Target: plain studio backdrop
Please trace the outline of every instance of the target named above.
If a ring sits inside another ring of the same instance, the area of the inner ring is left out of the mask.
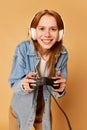
[[[68,0],[31,0],[33,1],[25,0],[4,0],[0,2],[0,104],[1,102],[0,109],[0,130],[8,130],[8,115],[9,107],[11,99],[13,93],[8,82],[8,77],[11,69],[13,56],[16,45],[21,41],[27,39],[28,28],[33,15],[40,10],[47,9],[51,9],[59,12],[63,18],[65,25],[64,45],[68,50],[69,54],[68,67],[68,78],[66,91],[66,95],[58,100],[58,101],[67,114],[70,120],[73,130],[87,130],[87,105],[86,101],[87,97],[87,48],[87,0],[72,0],[74,1]],[[67,122],[66,122],[65,118],[61,112],[57,107],[55,103],[52,98],[52,103],[53,125],[53,130],[68,130]]]

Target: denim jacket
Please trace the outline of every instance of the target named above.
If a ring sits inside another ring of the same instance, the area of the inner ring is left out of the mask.
[[[21,82],[22,78],[23,78],[30,72],[36,72],[37,70],[37,64],[39,63],[40,59],[40,55],[38,55],[31,40],[28,40],[21,42],[16,48],[13,60],[12,70],[11,71],[9,79],[9,84],[10,82],[11,87],[14,92],[11,102],[11,105],[18,119],[18,122],[20,130],[31,130],[32,127],[35,119],[36,109],[37,102],[36,102],[38,91],[39,90],[35,90],[31,92],[26,92],[22,87]],[[43,89],[43,93],[45,105],[42,121],[43,130],[51,130],[50,117],[50,111],[51,95],[52,93],[55,97],[56,98],[60,97],[64,95],[64,93],[60,94],[59,93],[52,90],[50,86],[44,86]],[[63,77],[67,78],[67,63],[68,55],[67,51],[63,45],[61,53],[59,57],[58,62],[56,60],[55,71],[55,76],[57,72],[59,70],[60,70]],[[49,88],[49,92],[48,90]]]

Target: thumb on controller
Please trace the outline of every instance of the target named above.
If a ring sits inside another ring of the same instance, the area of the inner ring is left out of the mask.
[[[61,71],[59,69],[58,72],[56,74],[57,77],[61,77]]]

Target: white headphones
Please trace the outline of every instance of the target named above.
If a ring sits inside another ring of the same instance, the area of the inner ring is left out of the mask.
[[[36,29],[35,28],[31,28],[29,31],[30,35],[33,40],[36,40],[37,36],[36,38]],[[64,29],[60,29],[62,30],[59,30],[59,35],[58,42],[62,40],[64,33]]]

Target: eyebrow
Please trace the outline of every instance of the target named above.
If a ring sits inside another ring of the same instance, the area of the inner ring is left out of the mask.
[[[50,26],[50,28],[59,28],[56,26]],[[36,26],[39,27],[47,27],[45,26],[41,25],[43,26]]]

